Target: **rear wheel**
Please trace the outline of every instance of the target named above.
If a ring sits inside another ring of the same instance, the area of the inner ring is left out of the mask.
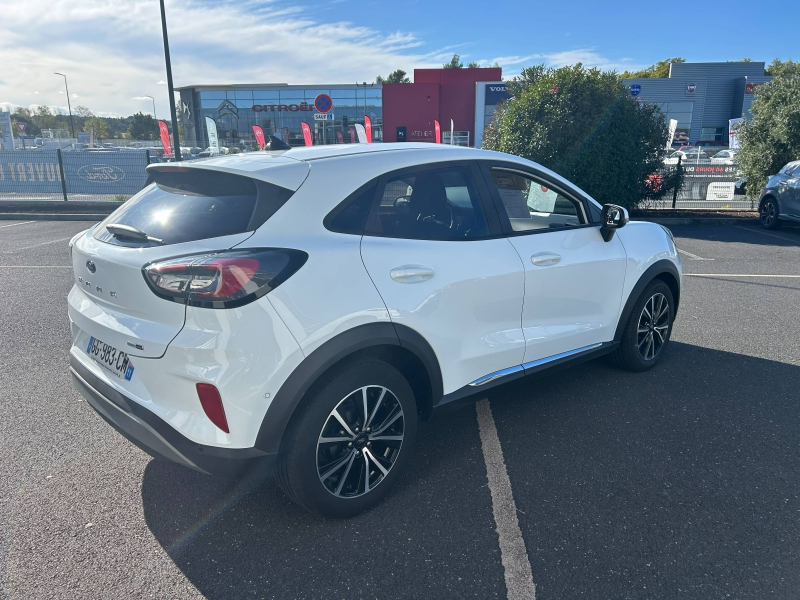
[[[327,377],[309,394],[298,416],[293,422],[283,443],[277,466],[279,483],[288,496],[305,508],[326,517],[341,518],[353,516],[370,508],[388,495],[411,456],[417,427],[417,413],[413,392],[402,374],[389,364],[373,359],[354,361]]]
[[[647,286],[634,306],[623,333],[620,345],[611,356],[614,362],[623,368],[633,371],[643,371],[652,368],[661,357],[669,341],[674,317],[674,300],[670,288],[663,281],[655,280]]]
[[[777,201],[773,198],[768,196],[762,200],[759,209],[759,216],[762,227],[769,230],[777,229],[780,225],[779,214],[779,209]]]

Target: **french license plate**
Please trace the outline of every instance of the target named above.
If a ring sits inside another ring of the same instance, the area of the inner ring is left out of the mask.
[[[134,371],[134,367],[128,355],[94,337],[91,337],[86,350],[87,354],[99,365],[116,376],[125,380],[130,381]]]

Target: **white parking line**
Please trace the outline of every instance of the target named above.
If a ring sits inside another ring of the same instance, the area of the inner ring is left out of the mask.
[[[31,221],[27,222],[16,223],[5,225],[0,226],[0,228],[4,228],[27,224],[34,223],[34,221]]]
[[[52,240],[28,246],[5,251],[2,253],[9,254],[31,249],[42,246],[61,242],[70,240],[72,238],[62,238],[58,239]]]
[[[687,251],[678,248],[678,252],[690,258],[695,260],[708,261],[712,261],[715,259],[709,259],[700,257]]]
[[[61,268],[70,269],[73,267],[70,265],[63,266],[61,265],[56,266],[52,265],[36,266],[20,265],[0,265],[0,268],[19,269],[34,269],[57,268]]]
[[[733,227],[756,233],[762,234],[767,236],[794,243],[796,243],[800,240],[788,238],[778,235],[764,231],[760,229],[756,229],[751,227],[745,227],[733,225]]]
[[[535,585],[533,581],[531,567],[517,517],[517,511],[496,427],[488,399],[483,399],[476,404],[477,419],[479,427],[481,443],[492,501],[494,519],[496,523],[502,562],[504,569],[508,600],[535,600]]]
[[[800,278],[800,275],[784,274],[731,274],[727,273],[707,274],[694,274],[684,273],[683,276],[694,277],[728,277],[751,278]]]

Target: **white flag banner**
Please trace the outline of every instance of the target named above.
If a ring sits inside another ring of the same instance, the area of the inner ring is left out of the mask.
[[[729,149],[740,149],[740,143],[737,128],[738,124],[744,121],[744,118],[729,119]]]
[[[450,136],[450,145],[454,145],[454,123],[453,119],[451,119]]]
[[[669,133],[668,140],[666,146],[667,150],[671,149],[672,144],[674,140],[675,134],[677,129],[678,121],[674,119],[669,119]]]
[[[354,127],[356,131],[359,143],[367,143],[367,138],[365,129],[363,125],[356,123]]]
[[[215,121],[209,117],[205,117],[208,132],[209,140],[209,145],[211,154],[215,155],[220,153],[220,150],[216,125]]]

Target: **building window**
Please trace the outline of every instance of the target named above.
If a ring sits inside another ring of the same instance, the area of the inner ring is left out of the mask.
[[[699,139],[702,141],[724,141],[727,128],[721,127],[701,127],[701,135]]]

